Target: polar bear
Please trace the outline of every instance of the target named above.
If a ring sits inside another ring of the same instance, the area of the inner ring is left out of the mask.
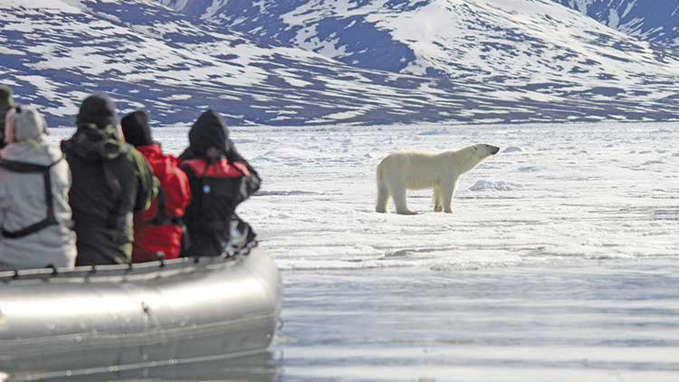
[[[443,210],[447,213],[452,213],[451,204],[457,182],[460,176],[473,168],[486,158],[499,152],[499,147],[486,144],[476,144],[456,151],[447,151],[436,154],[424,152],[402,151],[390,154],[381,161],[377,168],[377,185],[378,191],[376,212],[384,213],[390,196],[392,197],[398,214],[416,214],[407,208],[406,199],[406,189],[418,189],[433,188],[434,211],[439,212]]]

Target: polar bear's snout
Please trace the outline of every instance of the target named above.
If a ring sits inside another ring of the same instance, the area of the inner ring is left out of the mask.
[[[500,148],[496,146],[486,144],[487,149],[490,154],[493,155],[499,152]]]

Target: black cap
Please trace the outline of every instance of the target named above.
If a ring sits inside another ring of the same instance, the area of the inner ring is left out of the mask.
[[[126,142],[136,147],[149,145],[153,144],[151,129],[148,120],[148,115],[142,111],[135,111],[124,116],[121,120],[121,125]]]
[[[87,97],[82,103],[75,123],[78,125],[90,123],[95,125],[100,128],[104,128],[109,125],[115,127],[117,124],[115,104],[111,98],[102,94],[94,94]]]

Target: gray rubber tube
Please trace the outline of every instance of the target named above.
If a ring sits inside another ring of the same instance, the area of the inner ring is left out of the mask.
[[[79,267],[71,271],[43,269],[0,274],[0,370],[17,379],[37,373],[93,368],[128,367],[148,363],[219,356],[237,356],[265,351],[271,343],[276,329],[282,295],[282,284],[276,264],[260,249],[256,248],[250,254],[227,258],[178,259],[165,262],[136,264],[131,269],[125,266]]]

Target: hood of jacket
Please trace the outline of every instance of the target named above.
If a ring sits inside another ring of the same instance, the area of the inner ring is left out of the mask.
[[[63,155],[57,146],[48,142],[45,138],[46,134],[46,123],[43,117],[33,108],[29,106],[18,106],[10,109],[7,116],[8,123],[5,127],[5,137],[8,144],[0,153],[0,157],[7,160],[17,161],[42,165],[48,165],[58,160]]]
[[[62,142],[62,149],[65,153],[74,155],[86,161],[97,161],[115,159],[126,153],[131,149],[130,145],[119,140],[116,128],[110,125],[100,129],[96,124],[81,124],[74,135],[68,140]]]
[[[37,143],[42,142],[44,135],[46,135],[46,123],[43,117],[33,108],[29,106],[16,106],[9,110],[6,117],[5,138],[7,143],[17,142],[16,143],[33,141]]]
[[[213,110],[208,110],[201,114],[197,121],[192,126],[189,133],[190,151],[197,156],[204,156],[210,147],[214,147],[221,153],[226,154],[228,150],[227,144],[228,138],[228,130],[217,114]]]
[[[136,147],[142,147],[151,145],[154,143],[152,137],[148,115],[142,111],[135,111],[124,116],[121,120],[121,126],[123,133],[126,142]]]
[[[94,94],[87,97],[81,104],[76,120],[76,125],[93,124],[100,128],[104,128],[108,126],[117,126],[116,109],[114,101],[109,97],[103,94]]]

